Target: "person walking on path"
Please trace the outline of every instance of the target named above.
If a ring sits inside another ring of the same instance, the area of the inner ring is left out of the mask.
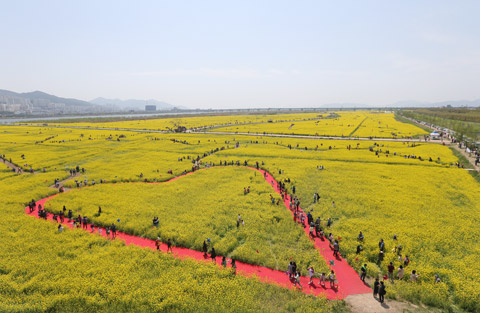
[[[167,241],[167,254],[169,251],[173,253],[172,243],[170,237]]]
[[[116,237],[116,226],[113,222],[110,228],[112,236],[112,239],[115,239]]]
[[[384,303],[384,297],[386,293],[386,288],[383,281],[380,282],[379,293],[379,299],[380,303]]]
[[[289,276],[290,281],[291,280],[293,275],[293,263],[291,260],[290,263],[289,263],[287,272]]]
[[[294,285],[297,286],[297,285],[300,286],[300,289],[303,289],[302,285],[300,283],[300,277],[301,277],[299,272],[298,270],[295,274],[295,278]]]
[[[223,256],[222,259],[221,264],[223,267],[224,268],[228,267],[227,266],[227,261],[225,256]]]
[[[312,221],[309,226],[309,234],[310,238],[314,239],[315,238],[314,233],[314,225],[313,221]]]
[[[311,265],[308,269],[309,277],[310,279],[308,284],[311,285],[313,284],[313,279],[315,272],[314,268]]]
[[[212,246],[211,250],[210,257],[214,263],[215,261],[216,263],[216,252],[214,248]]]
[[[379,290],[380,282],[379,283],[379,278],[376,278],[374,283],[373,296],[376,298],[378,294]]]
[[[331,272],[329,276],[330,286],[333,289],[335,289],[335,283],[336,277],[334,271],[335,270],[331,270]]]
[[[324,273],[323,272],[320,276],[319,285],[323,287],[323,288],[327,287],[325,285],[326,278],[326,274]]]
[[[334,257],[338,257],[339,255],[339,245],[338,240],[335,240],[335,241],[333,245],[333,255]]]
[[[156,250],[160,250],[161,240],[160,242],[160,237],[157,237],[157,239],[155,241]]]
[[[208,248],[205,240],[204,239],[202,250],[204,254],[204,258],[207,258],[208,254],[207,256],[207,250]]]
[[[364,264],[361,268],[361,277],[360,275],[361,280],[365,283],[365,280],[367,272],[367,264]]]
[[[232,267],[234,271],[234,275],[236,275],[237,271],[236,273],[236,268],[237,268],[235,259],[232,258],[231,261],[231,267]]]

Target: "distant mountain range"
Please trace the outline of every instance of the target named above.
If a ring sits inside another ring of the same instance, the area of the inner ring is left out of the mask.
[[[144,111],[146,105],[155,105],[157,110],[188,109],[184,107],[175,107],[168,103],[151,99],[152,100],[127,100],[113,99],[97,98],[89,102],[71,98],[64,98],[38,91],[23,93],[18,93],[7,90],[0,90],[0,112],[6,112],[10,114],[44,114],[89,113],[116,112],[126,110]]]
[[[39,91],[23,93],[18,93],[6,90],[0,90],[0,112],[11,112],[8,114],[55,114],[78,113],[90,113],[115,112],[127,110],[144,111],[146,105],[155,105],[157,110],[189,109],[181,106],[175,106],[168,103],[152,99],[148,100],[140,100],[132,99],[128,100],[97,98],[89,102],[71,98],[62,98]],[[353,103],[337,103],[321,105],[320,108],[339,108],[343,109],[354,108],[402,108],[425,107],[442,107],[446,106],[459,107],[480,107],[480,99],[475,100],[456,100],[437,102],[423,102],[412,100],[398,102],[381,106]]]
[[[62,103],[66,105],[77,106],[92,106],[92,104],[88,102],[71,98],[63,98],[48,94],[40,91],[36,91],[24,93],[18,93],[6,90],[0,90],[0,96],[4,96],[1,98],[9,98],[13,99],[17,98],[35,101],[33,100],[44,100],[48,101],[52,103]]]
[[[88,113],[95,113],[110,112],[106,107],[96,105],[85,101],[69,98],[63,98],[48,94],[43,92],[37,91],[25,93],[18,93],[6,90],[0,90],[0,112],[4,112],[7,114],[27,114],[40,115],[63,114]]]
[[[175,108],[180,109],[187,109],[184,107],[176,107],[168,103],[152,99],[148,100],[143,100],[131,99],[127,100],[113,99],[107,99],[99,97],[90,101],[90,103],[101,105],[114,105],[122,109],[139,109],[144,110],[146,105],[155,105],[158,110],[171,110]]]

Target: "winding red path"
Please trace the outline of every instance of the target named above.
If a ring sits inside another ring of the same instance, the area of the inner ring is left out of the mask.
[[[319,280],[314,278],[314,285],[308,285],[309,277],[301,277],[302,292],[317,295],[323,295],[330,299],[342,299],[350,295],[367,293],[371,293],[371,289],[361,281],[355,270],[349,266],[345,260],[341,258],[335,258],[327,240],[323,241],[315,237],[315,247],[334,271],[338,282],[333,290],[327,281],[326,288],[319,286]],[[236,262],[238,274],[249,277],[254,275],[264,282],[288,288],[295,288],[284,271],[275,270],[261,266],[244,263],[238,261]],[[156,249],[154,240],[144,238],[131,235],[117,231],[117,238],[125,241],[127,245],[133,244],[138,246]],[[206,259],[202,252],[185,248],[177,247],[173,247],[173,256],[183,259],[187,257],[207,262],[212,262],[210,258]],[[277,183],[273,177],[268,172],[249,167],[249,169],[256,170],[262,173],[267,182],[269,182],[278,194],[280,193]],[[39,204],[45,207],[45,203],[60,194],[56,194],[38,201],[34,211],[30,213],[28,207],[24,210],[27,214],[38,217],[37,209]],[[155,184],[170,182],[176,180],[187,175],[193,174],[194,172],[175,177],[167,181],[152,183]],[[71,221],[66,217],[64,225],[73,228]],[[290,200],[288,196],[283,201],[288,210]],[[163,251],[167,251],[167,244],[162,244],[159,248]],[[221,264],[221,257],[216,257],[216,264]],[[54,215],[47,213],[47,219],[52,220]],[[105,229],[102,229],[102,236],[106,237]],[[308,237],[308,226],[304,231]],[[95,232],[98,236],[98,227]]]

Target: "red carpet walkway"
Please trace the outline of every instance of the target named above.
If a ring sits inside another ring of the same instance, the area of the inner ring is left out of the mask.
[[[333,251],[330,247],[328,239],[323,241],[319,238],[315,238],[315,247],[324,258],[331,269],[334,270],[338,284],[337,296],[343,298],[349,295],[368,293],[373,292],[370,288],[360,280],[360,277],[354,269],[348,265],[347,261],[339,257],[333,257]],[[274,178],[269,173],[259,169],[259,171],[266,174],[265,179],[270,183],[277,193],[280,193],[278,185]],[[290,198],[288,195],[284,201],[285,205],[288,209]],[[305,226],[304,230],[307,236],[309,236],[309,228]],[[334,261],[332,266],[330,261]]]
[[[329,265],[334,271],[338,282],[334,289],[330,288],[328,282],[326,282],[326,288],[319,286],[319,279],[314,279],[314,286],[308,284],[309,277],[301,277],[301,284],[303,288],[302,292],[317,295],[323,295],[330,299],[342,299],[349,295],[367,293],[371,292],[371,289],[361,281],[357,273],[348,265],[346,261],[340,258],[335,258],[334,265]],[[269,283],[288,288],[295,288],[285,272],[271,269],[265,267],[243,263],[236,261],[237,271],[239,275],[250,276],[254,275],[264,282]],[[156,249],[154,240],[147,239],[131,235],[117,231],[117,238],[125,241],[127,245],[133,244],[138,246]],[[210,258],[205,259],[202,252],[185,248],[177,247],[173,247],[173,255],[181,259],[188,257],[207,262],[212,262]],[[315,238],[315,247],[324,258],[328,264],[333,260],[333,253],[329,246],[329,242]],[[27,214],[38,217],[38,205],[45,207],[44,203],[60,194],[56,194],[38,201],[34,211],[30,213],[28,207],[24,210]],[[269,173],[262,170],[258,170],[273,187],[278,194],[279,190],[275,180]],[[73,229],[73,223],[66,217],[63,225]],[[186,175],[192,174],[192,171],[187,174],[173,178],[165,182],[169,182],[175,180]],[[167,244],[162,244],[159,248],[163,251],[167,251]],[[52,220],[54,216],[48,212],[47,219]],[[220,267],[221,257],[217,257],[216,262]],[[285,199],[285,204],[288,209],[289,199]],[[102,228],[102,236],[106,237],[105,229]],[[98,228],[96,227],[95,232],[98,236]],[[305,231],[308,236],[308,227]],[[248,167],[256,171],[257,169]]]

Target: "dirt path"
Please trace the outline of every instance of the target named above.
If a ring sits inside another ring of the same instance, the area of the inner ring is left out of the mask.
[[[288,138],[311,139],[339,140],[365,141],[382,141],[405,142],[423,142],[423,139],[392,138],[380,138],[372,137],[374,138],[360,137],[351,137],[329,136],[305,135],[286,134],[262,133],[229,132],[223,132],[215,131],[209,132],[201,131],[197,131],[193,133],[199,134],[222,135],[230,135],[235,136],[235,135],[263,137],[271,137]],[[432,142],[428,141],[431,143],[441,144],[441,142]]]
[[[480,166],[475,165],[475,158],[473,154],[468,153],[463,149],[459,147],[458,143],[454,143],[453,144],[451,140],[445,140],[445,142],[450,142],[446,145],[454,149],[464,156],[469,162],[474,170],[479,171],[480,171]],[[436,128],[428,125],[422,125],[422,126],[430,128],[432,130],[439,131],[437,132],[442,132],[442,130]],[[403,117],[405,118],[417,124],[419,124],[414,120],[409,118]],[[470,170],[472,169],[468,169],[466,170]],[[443,139],[442,142],[440,143],[443,143]]]
[[[424,139],[390,138],[382,138],[352,137],[330,136],[304,135],[263,133],[228,132],[214,131],[206,131],[201,130],[197,131],[192,131],[188,133],[214,135],[228,135],[233,136],[238,135],[251,136],[274,137],[294,138],[309,139],[343,140],[370,141],[387,141],[410,142],[420,142]],[[101,127],[70,126],[48,125],[49,126],[29,125],[15,125],[22,127],[42,127],[65,128],[83,129],[100,130],[123,131],[146,133],[155,133],[184,134],[186,133],[173,133],[168,131],[164,131],[144,129],[111,128]],[[431,143],[435,143],[440,144],[441,142],[432,141]]]
[[[15,170],[15,173],[20,173],[18,174],[24,173],[23,169],[8,161],[2,158],[3,163],[9,167]],[[28,173],[30,173],[29,171]]]
[[[386,312],[390,313],[423,312],[438,312],[433,310],[429,310],[428,308],[419,306],[409,303],[401,302],[393,300],[385,299],[385,301],[382,305],[378,300],[378,298],[374,298],[372,293],[365,294],[351,295],[344,299],[347,305],[351,312],[356,313],[379,313]]]
[[[76,177],[78,177],[82,175],[80,172],[76,172],[74,176],[70,176],[60,181],[59,180],[58,187],[54,184],[50,185],[49,187],[51,188],[58,189],[62,187],[64,188],[64,192],[65,191],[71,190],[70,189],[64,186],[64,183]]]
[[[467,159],[474,170],[479,171],[480,171],[480,166],[475,165],[475,161],[474,154],[472,153],[470,154],[468,153],[463,149],[458,146],[458,144],[450,144],[448,146],[453,148],[460,153]]]

